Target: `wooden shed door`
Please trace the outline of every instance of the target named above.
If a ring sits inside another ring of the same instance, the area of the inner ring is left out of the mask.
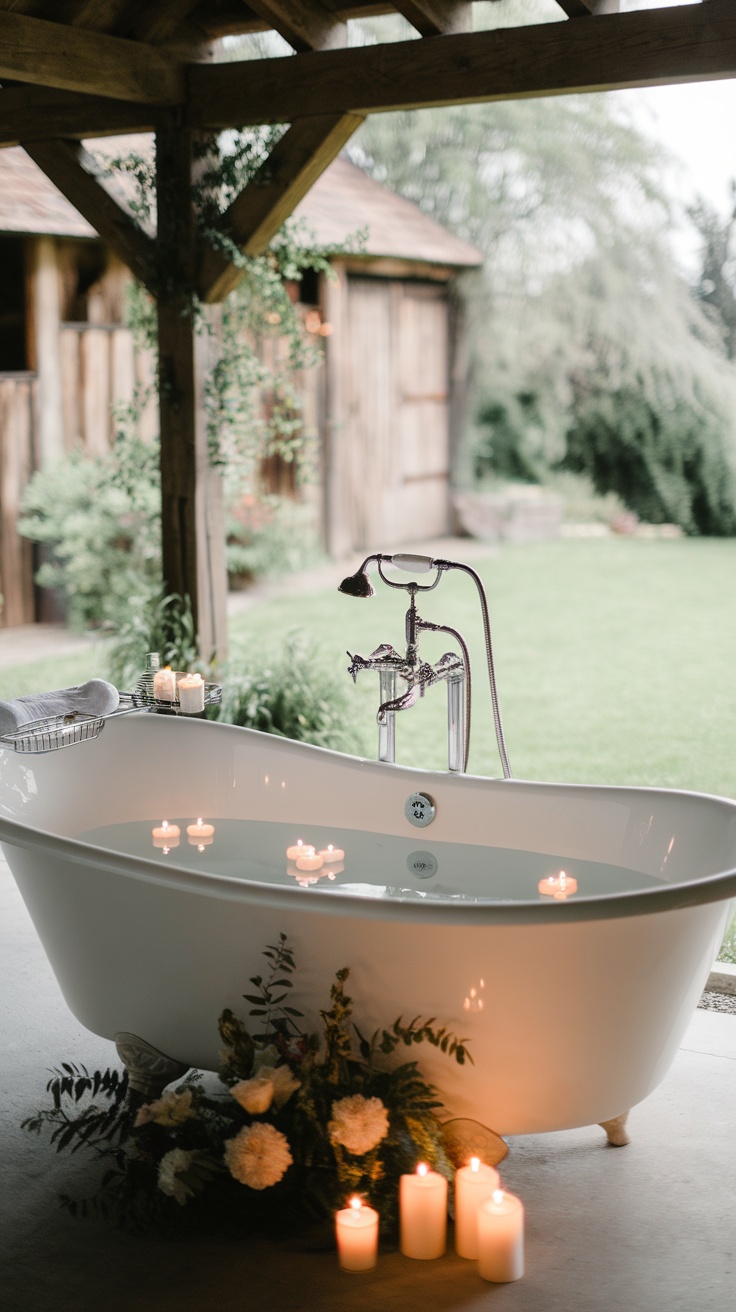
[[[449,527],[448,317],[446,291],[441,285],[352,277],[348,279],[347,419],[340,438],[346,448],[340,453],[347,484],[341,506],[334,506],[333,513],[348,516],[348,539],[353,549],[386,550],[412,540],[445,534]]]

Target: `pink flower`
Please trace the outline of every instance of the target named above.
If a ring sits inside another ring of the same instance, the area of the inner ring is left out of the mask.
[[[255,1190],[261,1190],[272,1186],[279,1182],[293,1161],[289,1145],[285,1136],[270,1123],[259,1122],[241,1130],[237,1136],[225,1142],[224,1160],[231,1174],[235,1179]]]

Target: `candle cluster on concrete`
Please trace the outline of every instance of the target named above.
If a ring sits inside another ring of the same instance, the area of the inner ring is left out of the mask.
[[[524,1271],[524,1208],[519,1198],[501,1188],[498,1172],[475,1156],[455,1173],[455,1248],[459,1256],[477,1261],[479,1275],[491,1283],[507,1283],[520,1279]],[[446,1250],[448,1181],[443,1175],[420,1163],[413,1174],[402,1174],[399,1183],[400,1252],[405,1256],[419,1261],[441,1258]],[[353,1271],[368,1270],[377,1263],[378,1213],[356,1197],[335,1218],[339,1263],[343,1269]]]

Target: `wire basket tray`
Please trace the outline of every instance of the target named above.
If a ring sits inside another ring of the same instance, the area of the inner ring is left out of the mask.
[[[121,692],[118,708],[105,716],[89,716],[76,711],[65,715],[57,715],[30,721],[11,732],[0,736],[0,745],[22,754],[41,754],[97,738],[108,720],[137,711],[148,712],[166,712],[183,716],[179,702],[162,701],[153,697],[152,682],[144,676],[132,692]],[[205,705],[218,705],[222,698],[222,686],[211,683],[205,683]]]
[[[39,754],[97,738],[104,727],[106,717],[90,717],[72,713],[66,716],[57,715],[28,722],[17,729],[0,737],[0,743],[19,753],[30,754]]]
[[[154,675],[146,673],[138,680],[131,694],[121,694],[121,703],[123,698],[131,698],[137,708],[147,708],[158,711],[167,711],[176,714],[187,714],[182,712],[178,698],[174,700],[167,700],[156,698],[153,691],[154,685]],[[204,682],[204,702],[205,706],[220,704],[222,697],[222,688],[219,684]]]

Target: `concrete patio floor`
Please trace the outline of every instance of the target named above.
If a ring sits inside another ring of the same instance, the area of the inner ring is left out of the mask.
[[[114,1063],[114,1046],[82,1029],[68,1012],[5,862],[0,863],[0,1019],[3,1097],[0,1101],[0,1299],[7,1312],[161,1312],[209,1312],[226,1307],[251,1312],[367,1312],[381,1306],[388,1312],[681,1312],[719,1312],[733,1304],[736,1287],[736,1205],[736,1016],[698,1010],[672,1070],[661,1087],[632,1113],[630,1147],[609,1149],[598,1127],[514,1140],[503,1168],[505,1183],[523,1198],[527,1211],[527,1276],[517,1284],[493,1287],[480,1280],[473,1265],[449,1254],[437,1262],[415,1263],[392,1251],[382,1255],[374,1272],[353,1276],[339,1272],[333,1255],[302,1255],[263,1241],[183,1241],[129,1237],[96,1221],[76,1221],[60,1210],[56,1197],[61,1190],[83,1193],[91,1171],[80,1158],[56,1157],[46,1144],[20,1133],[19,1123],[43,1102],[47,1068],[69,1058],[93,1068]]]

